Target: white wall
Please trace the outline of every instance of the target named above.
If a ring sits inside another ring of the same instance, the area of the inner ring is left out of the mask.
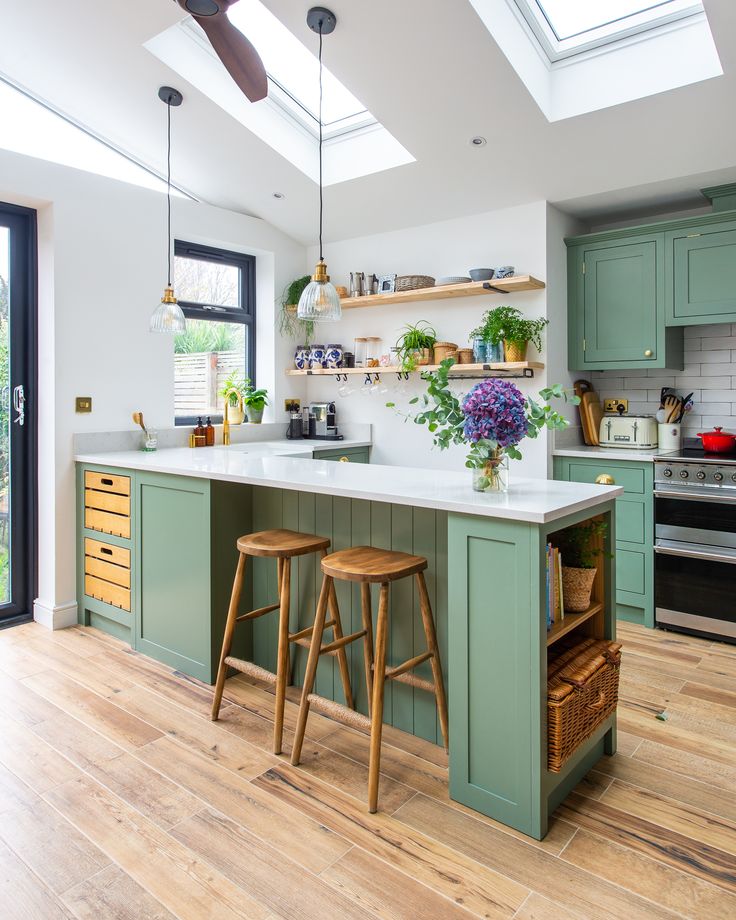
[[[333,283],[348,285],[350,270],[382,274],[465,275],[470,268],[514,264],[517,273],[529,273],[543,280],[547,277],[546,203],[536,202],[524,206],[382,234],[326,244],[325,256]],[[486,308],[508,303],[518,307],[531,317],[545,316],[547,299],[545,291],[508,295],[492,295],[346,310],[340,323],[318,326],[318,341],[337,342],[351,348],[355,336],[381,335],[385,353],[394,345],[404,323],[425,319],[436,328],[439,339],[467,347],[469,330],[477,326]],[[460,469],[464,462],[464,451],[458,447],[442,453],[432,448],[430,432],[404,420],[384,404],[393,399],[406,408],[408,399],[422,391],[424,385],[415,374],[404,395],[398,394],[395,376],[382,378],[390,385],[389,393],[369,395],[362,393],[340,399],[334,378],[310,378],[308,385],[309,400],[336,400],[339,421],[367,421],[373,425],[373,462],[441,469]],[[512,466],[517,475],[547,477],[547,440],[546,433],[535,442],[527,440],[521,448],[525,458]],[[533,393],[546,384],[549,376],[545,370],[532,381],[515,381],[524,393]],[[458,381],[457,391],[467,391],[476,381]],[[310,251],[310,271],[318,255],[315,248]],[[541,360],[549,359],[548,348]],[[532,348],[528,357],[536,358]]]
[[[0,151],[0,201],[36,206],[39,216],[39,386],[31,399],[39,408],[39,600],[36,607],[39,617],[49,622],[57,612],[63,620],[75,616],[75,498],[72,439],[73,432],[118,430],[131,427],[131,411],[142,408],[151,427],[170,427],[174,412],[172,338],[148,333],[149,319],[162,294],[165,277],[165,199],[161,194],[32,158]],[[173,201],[173,235],[189,240],[254,253],[257,257],[257,309],[259,314],[257,372],[259,384],[269,387],[276,408],[283,397],[286,381],[281,370],[290,356],[290,347],[274,334],[273,307],[286,283],[303,272],[305,249],[264,221],[178,198]],[[94,409],[91,415],[75,415],[74,396],[91,395]]]

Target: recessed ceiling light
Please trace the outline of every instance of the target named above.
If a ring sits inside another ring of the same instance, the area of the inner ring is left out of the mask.
[[[474,146],[479,147],[485,146],[487,142],[486,138],[479,136],[475,136],[470,139],[470,144]]]
[[[285,194],[278,192],[273,192],[273,197],[278,200],[281,200],[285,198]]]

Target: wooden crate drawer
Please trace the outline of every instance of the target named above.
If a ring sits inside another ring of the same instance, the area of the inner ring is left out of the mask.
[[[84,483],[86,489],[91,489],[104,492],[116,493],[122,495],[130,496],[131,482],[129,476],[123,476],[86,470]]]
[[[89,538],[85,538],[85,543],[84,548],[86,557],[92,557],[119,566],[130,569],[131,559],[131,554],[129,549]]]
[[[85,574],[91,575],[125,588],[130,588],[130,569],[126,568],[91,557],[85,557]]]
[[[95,576],[87,574],[85,577],[85,594],[90,597],[94,598],[129,612],[131,608],[131,593],[129,589],[116,585]]]
[[[131,535],[131,520],[129,516],[125,516],[91,508],[85,508],[84,521],[86,529],[100,532],[107,533],[129,539]]]
[[[85,507],[109,512],[125,516],[130,516],[130,497],[128,496],[98,491],[89,489],[85,489]]]

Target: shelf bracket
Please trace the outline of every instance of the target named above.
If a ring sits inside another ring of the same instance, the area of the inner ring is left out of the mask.
[[[483,289],[491,291],[497,293],[503,293],[505,294],[509,292],[492,284],[487,281],[483,283]]]

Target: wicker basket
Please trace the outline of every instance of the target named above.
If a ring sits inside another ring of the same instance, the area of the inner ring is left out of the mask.
[[[448,357],[455,357],[457,352],[458,347],[456,343],[448,342],[436,342],[434,346],[434,363],[438,364]]]
[[[528,342],[521,343],[504,340],[504,360],[507,362],[525,362],[527,353]]]
[[[474,363],[474,356],[472,348],[463,348],[458,350],[457,356],[459,364],[470,364]]]
[[[562,577],[564,604],[565,610],[572,612],[583,612],[590,607],[592,589],[597,569],[571,567],[562,565]]]
[[[416,290],[435,286],[435,278],[429,276],[415,275],[397,276],[395,283],[395,291],[398,292]]]
[[[557,773],[579,745],[593,734],[597,727],[615,711],[617,705],[621,654],[621,644],[605,640],[597,640],[589,638],[570,646],[548,664],[547,704],[548,770]]]

